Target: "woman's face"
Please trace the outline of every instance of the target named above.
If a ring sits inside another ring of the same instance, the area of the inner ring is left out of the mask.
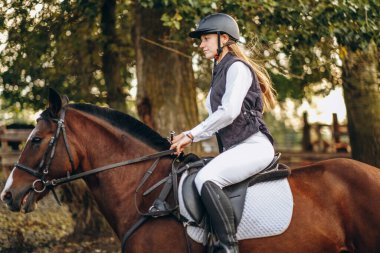
[[[217,45],[217,34],[206,34],[201,36],[201,43],[199,46],[203,51],[207,59],[214,59],[214,57],[217,53],[218,46]],[[220,37],[221,45],[222,45],[228,41],[228,35],[224,34],[223,33]]]

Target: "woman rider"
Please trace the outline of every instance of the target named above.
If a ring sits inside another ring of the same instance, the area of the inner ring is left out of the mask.
[[[206,58],[215,60],[210,91],[207,96],[206,105],[209,113],[209,117],[192,129],[175,136],[172,143],[171,149],[175,148],[177,153],[182,152],[184,148],[192,143],[210,138],[216,133],[221,153],[200,170],[195,179],[195,183],[210,217],[212,225],[219,240],[219,247],[226,252],[238,252],[238,242],[236,238],[236,228],[233,211],[230,201],[221,189],[227,186],[243,181],[264,169],[272,160],[274,156],[273,140],[262,118],[263,108],[272,109],[276,100],[270,79],[265,69],[248,58],[236,43],[239,39],[239,29],[235,20],[227,14],[217,13],[208,16],[201,20],[196,30],[191,32],[188,36],[202,40],[200,46]]]

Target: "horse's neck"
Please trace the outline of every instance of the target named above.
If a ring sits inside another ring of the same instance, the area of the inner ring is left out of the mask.
[[[94,196],[99,208],[120,238],[126,230],[139,216],[135,208],[134,196],[136,188],[144,173],[154,161],[148,161],[113,169],[110,171],[100,173],[96,175],[84,179]],[[157,151],[136,139],[131,135],[113,127],[91,115],[81,114],[82,120],[76,120],[78,122],[74,128],[85,125],[86,129],[82,130],[76,128],[74,132],[80,133],[75,136],[81,148],[80,160],[80,166],[82,170],[87,171],[101,166],[131,159],[155,152]],[[167,163],[161,163],[158,167],[167,166]],[[164,170],[157,168],[157,171],[163,172]],[[155,177],[160,177],[160,175],[155,175]]]

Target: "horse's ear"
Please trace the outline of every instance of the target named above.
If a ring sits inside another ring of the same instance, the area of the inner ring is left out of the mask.
[[[56,92],[53,88],[49,88],[49,106],[50,110],[54,116],[58,116],[58,114],[62,107],[62,100],[60,96],[57,91]]]

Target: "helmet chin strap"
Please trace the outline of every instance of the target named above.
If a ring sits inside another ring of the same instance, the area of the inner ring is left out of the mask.
[[[219,58],[223,51],[223,49],[226,45],[227,46],[237,43],[235,41],[231,40],[227,41],[222,47],[220,41],[221,41],[220,37],[221,33],[219,32],[217,32],[217,37],[218,47],[217,52],[214,57],[214,68],[217,64],[217,62]]]
[[[214,57],[214,68],[217,64],[217,61],[223,50],[223,47],[220,46],[220,32],[217,32],[217,40],[218,46],[217,53]]]

